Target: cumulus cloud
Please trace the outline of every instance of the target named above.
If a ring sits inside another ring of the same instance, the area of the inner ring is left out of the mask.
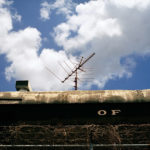
[[[41,53],[39,55],[39,49],[41,45],[41,33],[36,28],[28,27],[22,30],[17,31],[13,31],[13,24],[12,26],[13,15],[7,7],[5,7],[6,4],[4,0],[3,3],[1,1],[0,10],[0,54],[5,54],[6,58],[10,65],[5,69],[5,72],[7,80],[15,79],[20,80],[29,80],[31,83],[32,88],[35,90],[59,90],[64,89],[64,90],[69,88],[71,87],[67,85],[72,83],[73,82],[69,81],[65,84],[61,84],[60,80],[62,80],[65,75],[66,77],[66,72],[65,72],[59,67],[58,62],[59,60],[59,63],[63,64],[64,60],[68,63],[70,62],[70,59],[75,61],[75,58],[70,55],[69,57],[64,51],[60,51],[58,52],[52,49],[43,49]],[[60,78],[60,79],[58,80],[55,75],[51,73],[55,71]],[[72,68],[74,66],[70,64]]]
[[[41,56],[37,56],[37,54],[34,50],[31,52],[27,52],[27,51],[19,56],[19,54],[18,55],[16,59],[15,53],[13,58],[13,56],[10,56],[12,60],[13,63],[8,67],[6,69],[6,75],[8,80],[10,80],[12,78],[23,80],[24,78],[24,80],[28,79],[31,83],[33,89],[36,90],[48,91],[49,90],[66,90],[70,88],[73,82],[69,81],[65,84],[62,84],[61,82],[66,74],[58,64],[59,63],[61,63],[62,64],[64,60],[69,63],[69,59],[67,55],[62,51],[56,52],[55,50],[51,49],[43,49],[41,54],[39,55]],[[19,49],[17,52],[18,54],[18,53]]]
[[[145,1],[141,0],[126,0],[128,1],[120,0],[116,0],[102,1],[96,0],[94,1],[90,1],[76,6],[76,12],[67,19],[67,21],[60,24],[54,29],[55,34],[54,35],[55,40],[58,45],[63,47],[65,51],[71,53],[75,53],[78,51],[83,56],[88,54],[93,51],[97,53],[93,61],[89,64],[91,67],[96,66],[96,72],[93,74],[95,78],[93,82],[89,83],[85,86],[89,87],[93,84],[98,85],[101,89],[105,85],[107,81],[116,77],[120,78],[125,76],[127,77],[131,77],[133,67],[129,67],[130,65],[135,66],[135,62],[130,60],[126,60],[123,65],[120,61],[123,58],[129,59],[127,57],[133,54],[142,55],[146,54],[150,52],[150,20],[149,14],[150,10],[150,1],[148,0]]]
[[[20,16],[16,11],[15,14],[12,16],[14,20],[15,19],[17,21],[21,22],[22,16],[21,18],[21,14]]]
[[[5,36],[8,32],[9,31],[12,29],[12,22],[10,13],[7,8],[3,8],[3,4],[4,6],[6,4],[4,0],[1,0],[0,3],[0,36],[1,34],[0,38],[2,38],[2,36]]]
[[[130,9],[135,8],[141,10],[143,10],[147,8],[149,6],[150,2],[149,0],[141,1],[143,0],[125,0],[127,1],[121,0],[110,0],[109,2],[113,4],[115,4],[115,6],[120,7],[132,8]]]
[[[97,85],[99,88],[103,88],[108,81],[117,77],[121,78],[124,77],[132,77],[132,70],[136,65],[136,63],[132,56],[135,55],[144,55],[150,53],[150,18],[149,14],[150,10],[150,0],[125,0],[112,0],[104,1],[96,0],[78,4],[74,4],[71,0],[57,0],[53,3],[46,2],[46,1],[41,4],[41,18],[48,20],[53,10],[58,14],[65,15],[66,21],[59,23],[54,29],[53,37],[57,45],[61,47],[60,52],[49,48],[40,50],[41,42],[41,35],[40,31],[32,27],[28,27],[22,30],[17,31],[13,31],[13,25],[12,23],[14,14],[11,13],[9,9],[6,6],[6,0],[0,0],[0,54],[5,54],[7,59],[10,64],[6,69],[5,73],[6,73],[7,80],[16,79],[29,79],[34,90],[63,90],[72,88],[72,86],[68,86],[73,83],[70,79],[65,84],[61,84],[59,80],[63,80],[71,70],[66,66],[66,62],[72,69],[75,65],[71,62],[77,63],[76,56],[80,55],[85,57],[94,52],[97,54],[87,64],[88,68],[94,68],[97,70],[91,74],[95,78],[90,82],[83,82],[80,85],[81,89],[85,89],[89,88],[93,85]],[[82,78],[88,78],[88,75],[84,74],[83,73]],[[62,66],[66,69],[65,71]]]
[[[61,14],[68,18],[72,13],[72,11],[76,4],[71,1],[73,0],[57,0],[53,3],[50,2],[49,4],[47,1],[45,1],[42,3],[41,4],[40,15],[41,19],[45,20],[49,20],[50,18],[51,12],[52,10],[56,10],[56,14]]]
[[[92,1],[90,2],[85,4],[81,4],[76,7],[76,11],[77,15],[75,15],[75,14],[70,17],[67,22],[59,24],[55,29],[55,36],[54,34],[55,40],[59,46],[63,46],[65,50],[70,50],[75,49],[75,50],[80,47],[84,46],[92,40],[95,39],[100,38],[104,36],[112,37],[121,35],[121,30],[117,20],[117,18],[112,18],[107,16],[105,5],[106,4],[102,1]],[[74,32],[75,36],[71,36]]]
[[[40,15],[41,19],[46,20],[50,19],[50,11],[51,5],[47,2],[46,1],[41,4]]]

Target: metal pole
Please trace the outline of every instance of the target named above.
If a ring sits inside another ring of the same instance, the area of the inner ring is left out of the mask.
[[[93,150],[93,145],[94,144],[90,143],[90,150]]]
[[[92,145],[93,141],[93,130],[91,130],[89,136],[90,148],[90,150],[93,150],[93,143]]]
[[[75,90],[77,90],[78,89],[77,84],[78,77],[77,76],[77,69],[75,73],[76,74],[75,79],[74,83],[75,81]]]
[[[7,144],[9,145],[5,144],[7,145],[0,145],[0,147],[90,147],[88,146],[92,145],[92,147],[146,147],[150,148],[150,144],[89,144],[91,145],[83,144],[72,144],[68,145],[70,144],[67,145],[55,144],[53,145],[49,144],[45,145],[47,144],[43,145],[42,144],[40,145],[31,145],[33,144],[29,145],[28,144],[24,145],[11,145]]]

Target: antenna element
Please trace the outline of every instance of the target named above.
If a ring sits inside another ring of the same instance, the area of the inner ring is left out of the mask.
[[[73,69],[75,70],[71,70],[73,71],[69,74],[68,75],[63,81],[60,82],[64,83],[68,78],[69,80],[69,76],[70,78],[75,72],[75,78],[74,83],[75,81],[75,87],[74,85],[76,91],[78,88],[78,70],[83,71],[84,71],[81,67],[91,58],[96,54],[94,53],[93,52],[90,56],[83,61],[83,56],[80,61],[81,62],[77,65],[78,66]]]

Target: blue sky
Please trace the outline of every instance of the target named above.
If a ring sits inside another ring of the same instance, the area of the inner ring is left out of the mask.
[[[32,0],[28,1],[22,0],[15,0],[11,1],[7,0],[0,0],[0,83],[0,91],[15,91],[15,80],[29,80],[34,91],[41,91],[72,90],[74,77],[72,77],[63,84],[59,81],[64,79],[68,75],[61,66],[63,66],[69,74],[71,71],[66,64],[67,64],[73,69],[82,56],[87,57],[94,52],[97,54],[82,68],[87,72],[79,72],[79,90],[118,89],[146,89],[150,88],[149,82],[150,70],[149,72],[150,60],[150,15],[150,0],[145,1],[141,0],[133,1],[135,0],[111,0],[107,1],[97,0],[58,0],[54,1],[50,0]],[[54,76],[54,74],[58,76],[60,80]]]

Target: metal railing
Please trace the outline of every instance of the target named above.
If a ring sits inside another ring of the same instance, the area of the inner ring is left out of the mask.
[[[84,144],[66,144],[68,145],[58,144],[52,145],[46,144],[48,145],[0,145],[0,148],[19,148],[17,147],[22,148],[34,148],[32,147],[37,148],[74,148],[72,147],[77,148],[82,148],[80,147],[84,148],[83,147],[88,149],[90,150],[94,150],[95,147],[104,148],[114,148],[112,147],[119,148],[140,148],[138,149],[145,148],[150,148],[150,144],[88,144],[90,145]]]

